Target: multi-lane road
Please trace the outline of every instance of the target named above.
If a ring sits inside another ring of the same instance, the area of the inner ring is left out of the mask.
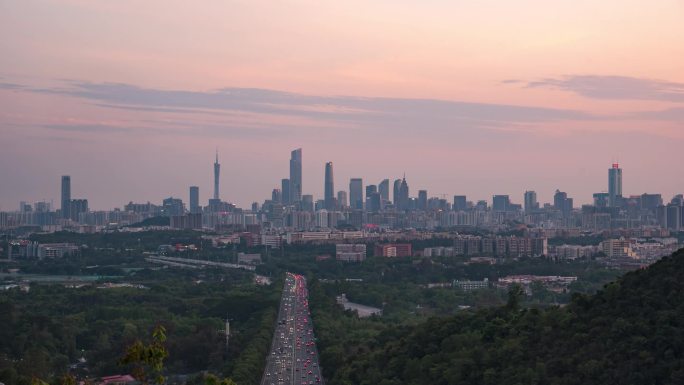
[[[300,275],[287,273],[274,335],[261,384],[266,385],[315,385],[324,384],[321,375],[312,322],[308,305],[308,295],[305,278]]]

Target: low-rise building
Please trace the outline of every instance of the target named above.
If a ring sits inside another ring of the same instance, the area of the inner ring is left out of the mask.
[[[367,251],[367,248],[365,244],[336,244],[336,258],[338,261],[351,262],[361,262],[365,260]]]
[[[79,249],[76,245],[69,243],[55,243],[53,244],[40,244],[38,247],[38,257],[42,259],[43,258],[60,258],[66,255],[74,255],[78,253]]]
[[[375,256],[390,257],[408,257],[412,256],[412,248],[410,243],[393,243],[391,244],[379,244],[375,246]]]
[[[241,252],[237,254],[237,260],[238,264],[258,265],[262,263],[261,256],[260,254],[249,254]]]
[[[458,288],[465,291],[469,291],[489,288],[489,282],[487,278],[481,281],[461,280],[453,280],[453,287]]]
[[[606,256],[610,258],[617,257],[617,258],[624,257],[636,257],[632,249],[632,245],[633,241],[629,239],[621,238],[619,239],[609,239],[604,241],[600,243],[600,249]]]

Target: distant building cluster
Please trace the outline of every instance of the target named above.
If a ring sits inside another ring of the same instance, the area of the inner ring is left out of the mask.
[[[506,289],[515,284],[520,285],[528,295],[532,292],[531,284],[537,283],[552,291],[561,292],[567,291],[569,285],[577,281],[577,276],[549,276],[527,275],[512,275],[510,276],[502,277],[496,282],[495,286],[501,289]]]
[[[48,258],[61,258],[65,256],[76,255],[79,251],[79,247],[70,243],[59,243],[43,244],[26,240],[13,240],[8,243],[8,248],[7,255],[8,259],[27,258],[37,258],[41,259]]]
[[[487,256],[506,257],[543,256],[548,255],[548,242],[547,238],[535,238],[510,236],[506,237],[502,236],[487,237],[466,235],[456,237],[453,241],[453,246],[449,247],[437,247],[425,248],[422,255],[426,257],[437,256],[443,256],[447,257],[456,256]]]
[[[469,200],[466,195],[432,196],[425,188],[412,195],[407,177],[382,179],[376,184],[367,184],[362,177],[352,177],[342,190],[336,188],[333,162],[326,162],[321,171],[324,178],[324,197],[316,199],[304,189],[303,152],[299,147],[290,153],[289,174],[278,182],[266,200],[243,209],[221,199],[221,167],[217,151],[213,167],[212,197],[201,204],[199,186],[189,186],[188,205],[179,197],[169,196],[156,203],[131,201],[120,208],[108,211],[92,211],[86,199],[72,198],[72,176],[62,175],[60,205],[55,209],[49,202],[20,203],[18,211],[0,212],[0,229],[28,229],[47,232],[66,230],[88,233],[103,231],[138,231],[144,228],[182,230],[210,230],[220,234],[211,240],[221,245],[244,242],[249,246],[261,245],[276,248],[295,243],[370,243],[383,244],[372,251],[374,255],[386,257],[411,256],[413,252],[407,242],[424,237],[446,236],[455,239],[452,246],[441,248],[428,248],[422,251],[425,256],[455,256],[510,257],[547,255],[562,259],[586,258],[598,255],[633,258],[657,255],[672,246],[642,242],[623,244],[619,239],[656,238],[663,239],[684,230],[684,195],[678,194],[667,203],[659,193],[623,194],[623,171],[617,163],[609,167],[606,189],[593,195],[593,203],[579,207],[569,193],[556,189],[551,203],[540,203],[535,190],[524,191],[520,205],[507,194],[493,194],[490,200]],[[548,247],[547,239],[579,237],[588,234],[596,234],[616,240],[589,247],[567,245]],[[60,255],[60,248],[53,250],[45,249],[42,255]],[[478,232],[492,236],[461,235]],[[502,236],[513,233],[519,236]]]
[[[564,260],[589,259],[597,255],[600,251],[600,247],[595,245],[589,245],[585,246],[579,245],[561,245],[553,248],[552,256],[555,256],[557,259]]]

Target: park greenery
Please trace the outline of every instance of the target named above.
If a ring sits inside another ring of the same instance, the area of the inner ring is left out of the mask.
[[[672,362],[682,359],[682,300],[683,252],[662,261],[647,270],[629,273],[611,285],[603,286],[625,273],[590,260],[558,261],[545,258],[499,259],[496,264],[473,263],[466,257],[421,257],[387,258],[370,256],[361,263],[336,262],[334,244],[295,244],[273,249],[235,245],[214,247],[198,231],[154,231],[137,232],[32,234],[31,239],[42,243],[70,242],[80,246],[79,253],[59,259],[21,259],[7,262],[2,269],[19,269],[20,275],[4,275],[5,282],[13,282],[24,274],[46,274],[76,278],[86,276],[101,277],[92,284],[31,284],[28,293],[15,288],[0,293],[0,383],[28,385],[40,378],[54,385],[69,379],[138,372],[145,347],[163,346],[167,354],[161,363],[143,363],[148,383],[229,384],[248,385],[259,384],[272,336],[284,271],[303,274],[309,279],[311,305],[323,373],[329,384],[481,384],[678,383],[683,369]],[[160,245],[195,244],[197,249],[166,253],[173,256],[234,263],[238,252],[261,253],[263,262],[255,272],[273,279],[271,286],[255,286],[252,274],[241,270],[163,268],[145,261],[145,253],[156,253]],[[450,287],[427,287],[432,283],[449,283],[455,280],[494,280],[516,274],[578,276],[566,292],[554,292],[534,283],[526,296],[516,289],[509,292],[494,288],[466,291]],[[334,299],[343,292],[350,301],[383,309],[382,317],[361,318],[337,305]],[[413,249],[451,244],[448,238],[414,241]],[[97,288],[103,281],[133,283],[142,287]],[[227,317],[232,330],[227,348],[223,331]],[[647,370],[641,374],[629,369],[638,366]]]
[[[174,374],[195,374],[208,369],[224,377],[231,377],[241,385],[259,383],[263,359],[269,347],[280,294],[280,285],[256,286],[237,272],[209,271],[195,272],[167,269],[157,271],[150,270],[138,272],[132,281],[147,288],[126,287],[106,289],[89,286],[76,288],[59,285],[44,285],[32,284],[28,293],[18,290],[10,290],[0,293],[0,374],[0,382],[7,384],[28,384],[33,377],[54,381],[64,375],[71,365],[78,367],[78,360],[85,357],[87,372],[81,374],[93,377],[120,373],[133,368],[122,366],[119,360],[128,346],[149,335],[157,325],[164,326],[169,357],[164,364],[165,371]],[[231,333],[228,347],[223,331],[226,317],[230,320]]]
[[[360,320],[334,306],[320,284],[314,284],[311,290],[314,322],[317,328],[322,367],[329,384],[379,384],[383,385],[416,384],[678,384],[684,383],[684,266],[684,249],[671,257],[667,257],[647,269],[630,272],[593,295],[575,294],[569,304],[563,307],[533,308],[521,307],[519,288],[513,287],[504,306],[483,308],[445,317],[432,317],[422,322],[388,323],[376,318]]]

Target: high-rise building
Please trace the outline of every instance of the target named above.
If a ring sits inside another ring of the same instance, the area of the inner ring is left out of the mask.
[[[345,191],[338,191],[337,196],[337,204],[339,208],[344,208],[348,206],[347,199],[347,192]]]
[[[64,175],[61,180],[61,212],[62,218],[66,219],[70,219],[71,195],[71,191],[70,176]]]
[[[163,200],[162,208],[164,216],[179,216],[184,214],[184,206],[182,200],[176,198],[170,197]]]
[[[363,196],[363,183],[361,178],[351,178],[350,181],[349,191],[350,207],[356,210],[363,210],[363,205],[364,201]]]
[[[19,212],[21,213],[25,213],[30,212],[33,210],[31,205],[24,201],[21,201],[20,204]]]
[[[382,200],[379,192],[375,191],[373,191],[366,195],[366,207],[367,211],[372,212],[377,212],[381,210],[381,202]]]
[[[681,231],[683,222],[682,219],[682,205],[671,203],[666,206],[666,228],[673,231]]]
[[[494,195],[493,197],[492,210],[495,211],[504,212],[509,210],[510,203],[510,199],[509,195]]]
[[[220,165],[218,161],[218,151],[216,151],[216,159],[214,165],[214,194],[213,199],[218,201],[220,199],[219,196],[219,185],[220,169]]]
[[[70,219],[74,221],[79,221],[79,214],[88,212],[88,199],[72,199],[69,205]]]
[[[384,202],[388,202],[389,200],[389,179],[383,179],[378,185],[378,191],[380,194],[383,201]]]
[[[458,211],[465,211],[467,207],[467,201],[466,196],[459,195],[455,195],[453,198],[453,210]]]
[[[275,203],[282,203],[282,194],[280,189],[276,188],[272,190],[272,194],[271,201],[273,201]]]
[[[655,212],[657,207],[663,205],[663,200],[661,194],[650,194],[646,193],[641,195],[640,204],[641,202],[641,208]]]
[[[608,207],[609,195],[608,193],[602,192],[600,193],[594,193],[593,196],[594,206],[598,208],[603,208]]]
[[[537,201],[537,195],[535,191],[526,191],[524,194],[524,208],[525,212],[529,213],[538,209],[539,205]]]
[[[565,205],[565,201],[567,198],[567,193],[561,191],[557,189],[554,195],[554,208],[557,210],[561,211],[564,209]]]
[[[410,208],[409,192],[409,188],[404,175],[401,181],[399,188],[399,196],[397,208],[400,210],[409,210]]]
[[[290,194],[290,180],[286,178],[285,178],[281,180],[281,186],[282,202],[284,205],[288,205],[291,203]]]
[[[418,195],[418,209],[421,210],[427,210],[428,206],[428,196],[427,190],[419,190]]]
[[[301,210],[306,211],[313,212],[315,207],[314,206],[313,196],[309,194],[305,194],[307,195],[302,195],[301,204]]]
[[[398,208],[399,204],[400,193],[401,185],[401,179],[396,179],[393,183],[393,201],[395,208]]]
[[[334,185],[333,162],[327,162],[325,166],[325,171],[324,194],[325,207],[328,211],[332,211],[336,209],[335,194]]]
[[[560,190],[556,190],[554,197],[554,209],[559,210],[564,217],[568,217],[572,213],[574,204],[572,198],[568,198],[567,192],[561,192]]]
[[[199,203],[199,187],[197,186],[190,186],[189,191],[189,198],[190,212],[194,214],[202,212]]]
[[[608,201],[610,207],[616,207],[620,196],[622,198],[622,169],[620,168],[618,163],[613,163],[611,168],[608,171],[608,185],[609,203]]]
[[[302,148],[293,150],[291,153],[290,166],[290,193],[289,195],[290,203],[300,202],[302,199]]]
[[[367,185],[365,188],[365,206],[367,211],[376,212],[380,210],[380,203],[381,199],[379,194],[377,190],[377,185]],[[371,202],[371,198],[375,195],[373,194],[377,194],[377,197],[373,198],[373,202]]]

